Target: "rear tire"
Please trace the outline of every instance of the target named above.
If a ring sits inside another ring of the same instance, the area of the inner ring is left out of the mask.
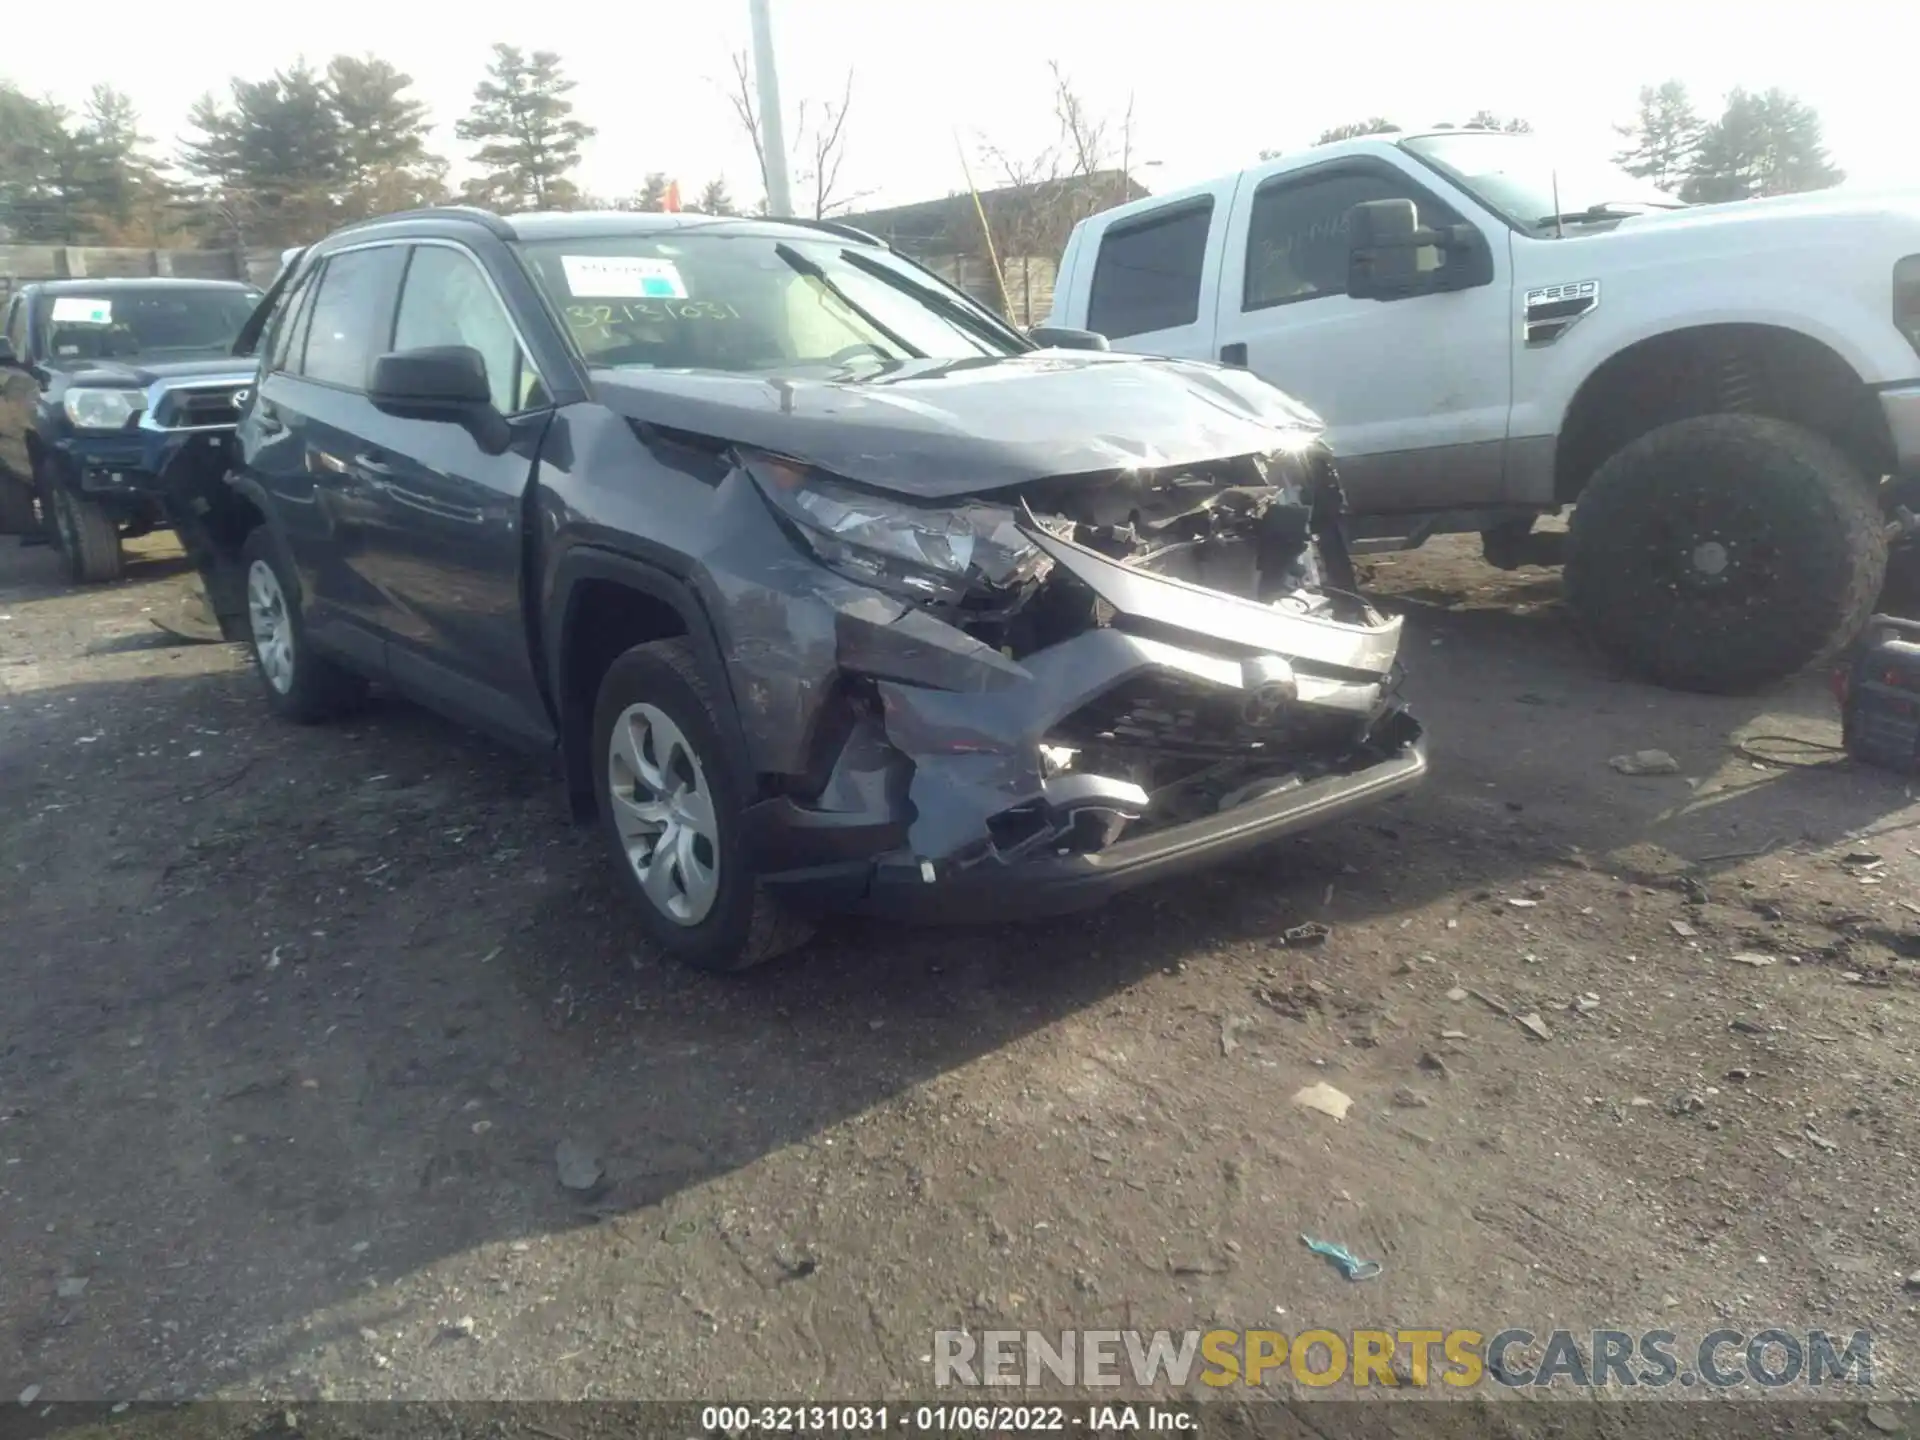
[[[616,659],[601,682],[593,723],[594,782],[599,818],[616,870],[649,940],[665,954],[694,968],[718,972],[741,971],[774,958],[805,942],[813,926],[784,909],[758,882],[744,840],[742,816],[751,791],[751,771],[724,709],[686,640],[673,639],[635,646]]]
[[[350,711],[366,696],[366,680],[312,649],[305,634],[297,583],[270,531],[263,526],[250,533],[243,547],[241,563],[247,577],[248,641],[270,707],[281,717],[303,724],[317,723]]]
[[[1871,488],[1852,462],[1825,437],[1769,417],[1725,414],[1692,418],[1656,429],[1623,448],[1601,466],[1583,492],[1570,522],[1565,584],[1569,602],[1598,645],[1632,671],[1672,689],[1737,694],[1785,677],[1835,653],[1861,631],[1880,590],[1888,562],[1885,525]]]
[[[52,488],[56,527],[68,577],[74,584],[96,584],[120,580],[124,574],[124,556],[117,522],[99,502],[57,483]]]
[[[31,485],[7,476],[0,476],[0,535],[26,535],[38,529],[34,490]]]

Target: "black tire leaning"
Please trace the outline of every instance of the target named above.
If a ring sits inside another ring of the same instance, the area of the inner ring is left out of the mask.
[[[1750,691],[1831,656],[1858,634],[1871,612],[1886,573],[1886,527],[1871,487],[1853,463],[1829,440],[1801,427],[1769,417],[1720,413],[1676,422],[1639,437],[1605,462],[1587,485],[1570,520],[1565,583],[1569,603],[1596,644],[1629,669],[1669,688],[1714,693]],[[1706,577],[1692,565],[1698,547],[1711,540],[1727,547],[1724,581]]]
[[[248,536],[242,548],[241,565],[250,582],[254,565],[266,565],[282,597],[291,661],[291,680],[283,689],[272,681],[262,654],[262,640],[249,595],[248,646],[269,705],[280,717],[302,724],[319,723],[351,711],[366,697],[367,680],[314,650],[307,642],[297,580],[269,529],[261,525]]]
[[[100,503],[56,483],[52,490],[61,550],[69,579],[76,584],[96,584],[120,580],[124,573],[124,553],[117,523]]]
[[[811,923],[785,909],[757,882],[744,841],[742,815],[751,793],[751,771],[735,727],[728,722],[727,702],[715,693],[688,640],[674,639],[634,646],[615,660],[601,681],[592,721],[593,769],[598,820],[622,887],[629,895],[646,936],[663,954],[697,969],[733,973],[764,963],[803,944],[813,931]],[[677,726],[697,755],[712,799],[717,831],[718,890],[710,910],[697,924],[683,925],[661,912],[643,892],[612,813],[610,747],[616,722],[629,707],[643,702],[656,707]]]
[[[37,528],[34,490],[32,486],[9,475],[0,475],[0,535],[27,535]]]

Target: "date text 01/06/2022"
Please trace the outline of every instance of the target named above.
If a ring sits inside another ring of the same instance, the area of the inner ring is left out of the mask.
[[[701,1429],[737,1436],[759,1433],[880,1433],[895,1431],[920,1434],[957,1435],[1016,1432],[1048,1433],[1149,1431],[1188,1432],[1197,1429],[1197,1418],[1189,1408],[1159,1405],[1104,1404],[1075,1407],[1054,1404],[1002,1405],[964,1403],[931,1405],[837,1405],[707,1406],[701,1411]]]

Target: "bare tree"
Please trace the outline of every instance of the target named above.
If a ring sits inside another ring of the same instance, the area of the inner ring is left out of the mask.
[[[842,192],[841,177],[847,146],[846,122],[850,109],[853,74],[849,69],[839,101],[801,102],[795,107],[789,150],[799,164],[791,178],[796,196],[804,195],[813,218],[826,218],[863,198],[863,194]],[[761,177],[763,196],[768,192],[768,169],[757,96],[748,54],[742,50],[732,56],[733,84],[728,96],[737,119],[751,137]]]
[[[1093,212],[1132,197],[1133,97],[1118,121],[1094,113],[1058,61],[1049,62],[1057,130],[1053,140],[1037,152],[1022,155],[983,138],[977,144],[999,191],[989,213],[995,248],[1003,258],[1059,254],[1073,225]],[[1119,173],[1116,185],[1099,183],[1117,158]]]

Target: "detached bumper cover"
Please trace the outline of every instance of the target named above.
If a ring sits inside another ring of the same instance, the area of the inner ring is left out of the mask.
[[[945,873],[939,864],[894,859],[847,863],[764,877],[768,885],[797,904],[924,922],[994,922],[1066,914],[1092,907],[1125,890],[1206,868],[1275,840],[1359,813],[1410,791],[1421,782],[1427,767],[1424,741],[1416,737],[1395,755],[1315,779],[1202,819],[1116,843],[1094,854],[1035,856],[1010,865],[985,865]]]

